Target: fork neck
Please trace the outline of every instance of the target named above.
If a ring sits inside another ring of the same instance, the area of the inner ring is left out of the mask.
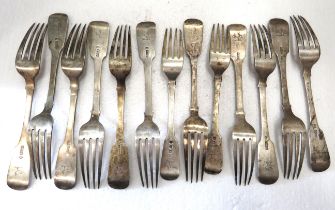
[[[98,58],[94,58],[94,88],[93,101],[93,105],[91,113],[92,118],[93,116],[99,118],[100,114],[100,100],[101,82],[102,63],[102,59]]]
[[[27,82],[26,85],[25,90],[26,88],[26,100],[24,120],[23,124],[22,133],[25,133],[27,130],[31,114],[31,110],[33,95],[35,87],[35,86],[34,82]]]
[[[277,56],[279,67],[281,82],[282,103],[282,107],[284,111],[288,112],[292,112],[291,109],[291,107],[289,99],[288,88],[287,82],[286,65],[286,54],[277,54]]]
[[[268,122],[267,117],[266,98],[266,89],[267,85],[265,80],[265,82],[260,80],[258,84],[259,92],[260,103],[260,107],[261,111],[260,110],[261,116],[261,122],[262,136],[261,140],[264,140],[266,144],[265,144],[267,148],[267,142],[269,141],[269,137]]]
[[[244,115],[243,99],[243,95],[242,78],[242,70],[243,60],[239,59],[235,59],[237,60],[233,60],[234,67],[235,71],[235,79],[236,103],[236,114],[243,115]]]
[[[214,78],[214,92],[213,109],[213,117],[212,128],[212,132],[220,133],[219,132],[219,128],[218,123],[219,125],[219,105],[220,91],[221,87],[222,77],[221,75],[215,75]]]
[[[173,138],[175,134],[174,129],[174,113],[175,95],[176,81],[174,80],[169,80],[168,85],[168,110],[168,137]]]
[[[55,50],[52,50],[51,53],[52,53],[51,64],[51,69],[50,73],[49,86],[47,100],[44,109],[44,111],[51,113],[53,107],[54,101],[55,90],[57,73],[60,52]]]
[[[143,62],[144,66],[145,80],[145,116],[151,117],[151,119],[153,115],[152,104],[152,60],[147,60]]]
[[[198,109],[197,94],[197,68],[198,58],[196,57],[192,57],[191,55],[190,59],[191,65],[191,109],[190,107],[191,113],[198,113]]]
[[[315,107],[312,93],[311,78],[311,67],[307,66],[309,67],[303,67],[303,75],[305,87],[305,90],[307,97],[309,112],[310,122],[313,127],[318,127],[318,123],[317,120]]]
[[[124,80],[117,80],[117,91],[118,109],[118,125],[116,135],[116,140],[117,144],[121,144],[124,143],[124,109],[125,93],[126,89],[125,82]]]

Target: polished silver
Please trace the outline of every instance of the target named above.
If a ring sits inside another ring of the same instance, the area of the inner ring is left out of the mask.
[[[74,144],[74,139],[73,132],[75,120],[76,109],[79,87],[79,78],[83,71],[85,66],[86,48],[86,24],[82,27],[79,25],[74,25],[71,30],[65,44],[61,59],[61,66],[64,73],[68,78],[70,82],[70,107],[68,120],[67,125],[66,132],[63,143],[59,149],[57,159],[54,180],[55,186],[61,189],[69,189],[73,188],[76,184],[77,160],[77,150]]]
[[[273,72],[276,66],[276,59],[274,54],[272,45],[268,31],[264,25],[256,27],[255,25],[251,25],[251,29],[253,48],[253,55],[254,67],[256,72],[258,76],[258,83],[260,104],[261,124],[261,131],[262,129],[261,139],[258,144],[257,154],[258,156],[258,179],[261,183],[266,184],[273,184],[278,180],[279,174],[277,161],[275,147],[273,143],[270,138],[268,127],[267,111],[266,104],[266,93],[267,79],[269,75]]]
[[[149,177],[150,179],[152,188],[157,187],[158,183],[159,164],[160,146],[160,132],[158,126],[153,122],[152,99],[152,61],[155,56],[156,25],[152,22],[142,22],[137,25],[136,29],[136,33],[139,55],[139,56],[142,61],[144,66],[145,78],[145,107],[144,122],[136,128],[135,145],[136,151],[141,180],[143,186],[149,187]],[[150,172],[150,178],[148,175]],[[145,185],[144,183],[144,179],[145,177]]]
[[[188,19],[184,21],[184,43],[186,52],[190,59],[192,72],[191,75],[191,94],[190,117],[185,120],[183,128],[184,159],[185,163],[186,181],[190,178],[191,184],[193,180],[193,172],[197,183],[199,175],[200,172],[200,180],[203,180],[204,169],[208,139],[208,127],[206,122],[200,117],[198,112],[197,91],[197,68],[198,58],[201,52],[203,37],[203,24],[201,20],[195,19]]]
[[[31,26],[25,35],[19,47],[15,60],[15,65],[18,72],[25,79],[26,85],[26,100],[24,121],[20,139],[13,152],[7,176],[7,185],[11,188],[17,190],[23,190],[28,188],[30,180],[31,159],[30,156],[31,151],[29,150],[30,144],[28,130],[28,123],[30,118],[33,95],[35,87],[35,78],[39,72],[44,39],[47,27],[42,24],[33,24]]]
[[[235,74],[236,107],[235,118],[236,119],[232,134],[233,146],[234,171],[235,177],[235,185],[241,185],[243,177],[244,175],[244,185],[249,184],[253,173],[254,163],[257,143],[255,130],[246,120],[243,105],[242,71],[242,67],[244,59],[246,54],[247,36],[247,28],[243,25],[238,24],[228,25],[228,43],[230,51],[232,63],[234,64]]]
[[[59,59],[65,42],[68,26],[68,16],[65,14],[57,13],[49,16],[48,23],[48,28],[47,32],[49,48],[51,52],[51,67],[49,85],[47,100],[45,104],[44,108],[42,112],[31,119],[28,130],[30,138],[31,146],[31,152],[32,166],[35,178],[41,179],[44,174],[44,178],[51,178],[51,154],[53,122],[54,122],[53,118],[51,114],[53,106],[55,92],[56,82],[56,78],[58,67]]]
[[[209,54],[209,64],[214,74],[214,93],[213,106],[212,123],[212,127],[211,131],[209,135],[208,146],[206,155],[207,155],[205,163],[205,172],[212,174],[217,174],[222,171],[223,163],[223,153],[222,138],[220,134],[219,123],[219,106],[220,92],[222,80],[222,76],[225,71],[228,67],[230,63],[230,53],[227,49],[227,43],[225,36],[224,25],[217,24],[217,26],[213,25],[211,35],[210,47]]]
[[[175,98],[176,80],[181,71],[183,67],[184,59],[184,49],[183,44],[182,31],[177,29],[173,31],[171,28],[165,30],[162,52],[162,57],[161,66],[162,70],[165,74],[168,79],[168,98],[169,102],[168,121],[168,130],[166,139],[164,140],[164,144],[162,153],[160,169],[160,173],[161,177],[167,180],[172,180],[177,179],[180,173],[180,167],[179,144],[176,139],[174,125],[174,114]]]
[[[275,18],[270,20],[268,26],[271,37],[273,48],[276,55],[279,68],[280,72],[281,81],[282,107],[284,115],[282,122],[282,134],[283,154],[284,176],[285,178],[289,179],[291,172],[293,159],[294,159],[294,170],[292,174],[292,179],[299,177],[301,170],[304,158],[305,150],[307,139],[306,128],[302,120],[298,118],[293,114],[289,100],[286,73],[286,57],[289,51],[289,26],[286,20],[280,19]],[[293,153],[295,156],[293,157]]]
[[[118,125],[116,133],[116,143],[112,147],[110,158],[108,177],[108,183],[112,188],[119,189],[123,189],[129,186],[129,165],[128,148],[125,143],[124,134],[124,105],[125,101],[126,81],[127,77],[131,71],[132,63],[131,35],[130,26],[124,25],[126,26],[118,26],[114,36],[110,52],[109,59],[109,68],[112,75],[116,78],[117,82],[117,88],[118,114]]]
[[[101,81],[102,63],[107,54],[108,43],[109,39],[109,25],[107,22],[99,21],[94,21],[89,24],[87,34],[87,44],[91,57],[94,61],[94,84],[93,105],[90,120],[85,124],[81,126],[79,133],[78,147],[81,170],[83,180],[86,188],[93,188],[95,189],[100,187],[101,174],[103,150],[105,133],[103,125],[99,122],[100,110],[100,97]]]
[[[292,16],[291,20],[295,32],[298,51],[298,57],[302,65],[303,71],[302,71],[304,80],[306,96],[307,98],[309,110],[310,122],[308,134],[309,134],[310,163],[312,170],[316,172],[320,172],[324,171],[329,168],[330,164],[330,158],[327,145],[324,134],[318,124],[312,92],[311,81],[311,71],[312,67],[319,59],[321,51],[319,42],[313,30],[309,24],[304,17],[300,16]]]

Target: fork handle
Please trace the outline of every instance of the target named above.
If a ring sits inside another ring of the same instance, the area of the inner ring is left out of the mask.
[[[219,132],[219,128],[218,126],[219,122],[218,117],[219,119],[219,105],[220,93],[222,78],[222,76],[214,76],[214,94],[213,107],[213,111],[212,128],[212,132],[220,133]]]
[[[194,57],[192,57],[190,58],[191,64],[191,112],[198,112],[197,92],[197,67],[198,59]]]
[[[145,82],[145,116],[147,117],[151,117],[153,116],[152,105],[152,63],[151,61],[148,61],[144,62]]]
[[[278,55],[277,57],[278,59],[279,67],[281,82],[282,101],[282,106],[283,110],[291,110],[291,106],[289,100],[288,87],[287,82],[286,65],[286,55]]]
[[[33,97],[35,86],[36,85],[32,82],[28,82],[30,83],[27,83],[25,89],[26,87],[26,99],[25,112],[24,119],[23,123],[22,134],[26,133],[28,126],[31,114],[31,110]]]
[[[49,86],[47,100],[45,105],[44,110],[50,113],[51,113],[53,107],[54,101],[55,90],[57,73],[60,52],[56,51],[52,51],[51,65],[51,69],[49,82]]]
[[[234,64],[235,74],[235,82],[236,100],[236,114],[244,114],[243,99],[243,94],[242,77],[242,68],[243,60],[236,60],[232,63]]]
[[[168,96],[169,94],[168,101],[168,136],[172,138],[173,138],[175,133],[174,132],[174,113],[175,99],[175,95],[176,81],[174,80],[170,80],[168,83]]]
[[[314,126],[318,126],[318,124],[317,120],[315,107],[312,93],[311,80],[311,68],[304,67],[303,74],[304,82],[305,86],[305,90],[307,97],[309,110],[310,124],[311,122]]]
[[[69,112],[66,132],[65,139],[64,143],[68,145],[71,144],[73,144],[73,130],[75,118],[76,108],[78,93],[79,88],[78,81],[74,80],[72,81],[70,81],[70,88],[71,92],[70,99],[70,110]]]
[[[99,117],[100,115],[100,97],[101,81],[102,63],[102,59],[96,58],[94,60],[94,88],[93,101],[93,105],[91,113],[92,117]]]
[[[269,140],[269,135],[268,124],[267,115],[266,98],[266,88],[267,86],[265,82],[261,82],[261,80],[258,85],[259,91],[260,104],[261,116],[261,122],[262,136],[261,140],[265,140],[266,146],[267,148],[267,143]]]
[[[118,124],[116,136],[116,142],[117,144],[121,144],[124,143],[124,110],[125,92],[126,88],[125,85],[125,81],[117,81],[117,96],[118,104],[117,102],[118,108]]]

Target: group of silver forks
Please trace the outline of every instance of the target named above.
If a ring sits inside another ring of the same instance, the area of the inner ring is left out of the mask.
[[[214,73],[214,88],[212,126],[210,131],[205,121],[200,117],[197,99],[197,62],[202,49],[203,35],[203,23],[197,19],[189,19],[184,22],[183,32],[179,29],[166,29],[162,49],[161,68],[168,80],[168,133],[163,145],[162,155],[160,161],[160,130],[153,120],[152,95],[152,61],[155,56],[156,24],[152,22],[140,22],[136,28],[136,33],[139,56],[143,63],[145,76],[145,110],[143,123],[136,128],[135,141],[135,148],[142,185],[148,187],[157,187],[159,170],[162,178],[169,180],[178,179],[180,172],[179,138],[175,134],[173,117],[175,102],[176,80],[183,68],[185,50],[190,59],[191,69],[191,94],[190,117],[185,120],[183,128],[183,146],[186,181],[203,180],[204,171],[210,174],[219,174],[223,167],[223,148],[219,122],[219,103],[222,75],[232,61],[235,71],[236,111],[231,144],[236,185],[249,184],[253,173],[254,163],[257,162],[257,177],[262,184],[273,184],[278,180],[279,173],[275,147],[269,136],[266,103],[266,89],[267,79],[278,64],[281,77],[282,105],[284,116],[282,120],[282,154],[284,178],[299,178],[303,163],[306,145],[309,137],[310,164],[313,171],[322,172],[330,166],[330,159],[324,135],[318,124],[311,89],[311,68],[320,58],[320,47],[317,37],[308,22],[301,16],[292,16],[291,20],[295,33],[299,59],[302,65],[309,110],[310,122],[308,135],[304,123],[293,114],[289,100],[286,76],[286,56],[289,51],[289,25],[284,19],[271,19],[267,28],[263,25],[250,25],[250,32],[252,39],[253,65],[258,76],[261,123],[261,138],[258,142],[255,130],[246,120],[243,105],[242,68],[246,53],[248,32],[246,26],[239,24],[228,25],[226,32],[222,24],[213,25],[211,34],[209,54],[209,65]],[[88,26],[74,25],[67,37],[68,19],[67,15],[58,13],[50,16],[47,24],[32,24],[20,45],[15,61],[17,70],[25,78],[27,95],[25,117],[20,140],[14,151],[8,172],[7,181],[8,186],[18,190],[27,189],[29,185],[31,167],[35,178],[52,178],[51,161],[53,119],[51,115],[55,90],[58,64],[60,59],[62,69],[70,82],[70,110],[64,142],[59,149],[55,168],[54,183],[59,189],[72,189],[77,183],[77,157],[79,157],[80,170],[86,188],[100,188],[102,163],[104,149],[104,126],[99,122],[100,110],[100,82],[103,61],[107,54],[109,39],[109,23],[100,21],[93,21]],[[118,122],[115,143],[111,149],[108,174],[108,185],[119,190],[128,187],[130,179],[128,149],[124,139],[124,110],[126,79],[131,71],[132,63],[131,26],[118,26],[111,44],[109,58],[109,69],[117,81]],[[80,128],[78,142],[75,146],[73,130],[79,86],[79,78],[85,68],[86,58],[87,50],[94,62],[94,87],[93,104],[90,120]],[[29,120],[35,84],[34,80],[39,71],[44,38],[47,33],[49,46],[52,56],[48,97],[43,112]]]

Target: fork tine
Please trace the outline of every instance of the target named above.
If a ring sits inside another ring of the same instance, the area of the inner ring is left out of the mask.
[[[243,168],[243,150],[244,150],[243,146],[243,142],[244,140],[241,141],[241,140],[238,141],[239,147],[239,152],[238,150],[239,154],[239,185],[241,185]]]
[[[35,23],[33,23],[28,30],[25,35],[19,47],[16,57],[16,59],[22,58],[22,57],[26,44],[27,41],[30,36],[32,30],[35,26]]]
[[[208,142],[208,138],[207,134],[206,137],[202,132],[201,137],[201,149],[202,153],[200,157],[201,159],[200,165],[201,173],[201,181],[203,181],[203,177],[205,169],[205,164],[207,149]]]
[[[142,173],[141,154],[140,146],[141,142],[141,139],[136,139],[135,144],[136,151],[138,164],[140,173],[141,182],[143,187],[144,187],[144,183]]]
[[[84,184],[85,188],[87,188],[85,176],[85,170],[84,165],[85,161],[84,158],[84,144],[83,140],[79,140],[78,143],[79,156],[80,160],[80,164],[82,177]]]
[[[167,58],[167,41],[168,29],[166,29],[164,35],[163,45],[162,50],[162,58]]]
[[[216,45],[215,50],[216,52],[220,51],[220,40],[221,42],[220,37],[221,37],[220,34],[220,26],[218,22],[216,29]]]
[[[86,43],[85,39],[85,35],[86,23],[82,28],[78,39],[77,42],[76,46],[75,55],[82,57],[83,57],[84,49],[85,46],[83,45]]]
[[[47,160],[49,177],[50,179],[52,178],[51,171],[51,148],[52,134],[53,133],[49,132],[47,134],[46,140],[47,138]]]
[[[147,189],[149,185],[148,178],[148,174],[147,170],[148,170],[147,164],[148,146],[148,139],[146,138],[144,143],[145,143],[142,148],[143,153],[144,171],[146,183],[146,184]]]
[[[122,38],[122,31],[123,27],[121,24],[120,28],[118,25],[118,29],[120,29],[116,31],[118,31],[117,35],[116,44],[115,42],[116,48],[115,56],[117,56],[115,57],[121,56],[121,46],[122,42],[121,44]]]
[[[179,52],[178,39],[177,28],[175,28],[174,38],[173,51],[174,51],[173,53],[173,57],[179,58],[177,57],[179,57],[179,53],[178,50]]]
[[[77,26],[77,24],[75,24],[72,28],[68,36],[63,49],[63,53],[62,56],[67,57],[68,55],[68,53],[70,46],[72,40],[73,34]]]
[[[40,24],[38,23],[31,34],[27,45],[26,45],[24,54],[24,58],[29,59],[30,57],[31,51],[31,47],[33,42],[36,38],[36,33],[38,30],[40,26]]]
[[[292,166],[292,162],[293,150],[293,145],[292,134],[290,134],[289,137],[288,141],[289,145],[289,155],[288,164],[288,168],[287,179],[289,179]]]
[[[271,37],[269,34],[269,32],[265,26],[263,24],[262,26],[263,30],[266,37],[267,43],[268,45],[269,55],[271,59],[274,55],[272,42]]]
[[[44,131],[40,131],[40,136],[41,142],[40,140],[41,148],[41,157],[42,155],[41,159],[42,163],[41,165],[43,166],[44,177],[47,178],[46,169],[46,160],[45,153],[46,155],[45,151],[46,152],[45,150],[47,141],[46,143],[46,132],[48,131],[44,130]]]
[[[184,151],[184,157],[185,169],[186,181],[188,181],[188,165],[189,167],[188,160],[189,160],[188,157],[188,152],[189,138],[189,134],[188,132],[185,136],[185,133],[183,137]]]
[[[91,148],[90,139],[84,139],[85,141],[85,150],[86,154],[85,152],[86,162],[85,160],[86,164],[86,178],[87,178],[86,180],[88,188],[90,188],[90,158],[91,160],[90,154]]]
[[[44,37],[43,35],[43,39],[41,33],[44,26],[44,24],[42,24],[36,35],[34,42],[32,46],[30,57],[31,58],[35,59],[36,57],[36,51],[39,44],[39,42],[44,42]]]
[[[156,161],[156,189],[158,185],[158,178],[159,166],[159,162],[160,148],[160,144],[159,140],[155,140],[155,153],[156,151],[155,155],[156,159],[155,157]]]
[[[118,26],[113,37],[113,38],[110,51],[110,59],[116,58],[115,57],[116,43],[118,35],[119,27],[120,26]]]
[[[168,58],[172,58],[173,56],[173,48],[172,50],[173,46],[173,42],[172,33],[173,33],[171,27],[169,30],[168,46],[167,52]]]
[[[233,143],[233,151],[234,167],[235,183],[237,186],[237,141],[234,140]]]
[[[283,157],[284,173],[284,178],[286,178],[287,166],[287,150],[288,138],[288,134],[283,134],[282,139],[283,139],[282,144],[283,142]]]
[[[79,24],[75,31],[71,44],[69,48],[69,56],[72,58],[74,58],[75,54],[78,41],[78,34],[81,27],[81,24]]]
[[[37,164],[36,161],[36,154],[39,154],[36,151],[36,147],[35,145],[37,136],[36,135],[36,131],[34,127],[32,130],[31,128],[30,134],[31,144],[31,148],[32,150],[31,155],[33,171],[35,177],[37,180],[36,164]]]
[[[98,165],[98,189],[100,188],[101,176],[102,163],[103,149],[103,144],[104,142],[99,139],[98,142],[98,162],[99,160]]]
[[[258,25],[260,33],[262,37],[262,39],[261,37],[265,53],[265,57],[270,57],[268,42],[266,35],[265,36],[266,32],[265,33],[264,28],[260,25]]]
[[[195,150],[195,159],[196,175],[195,173],[196,177],[196,182],[198,182],[199,165],[200,153],[201,153],[200,146],[201,146],[200,143],[199,134],[197,133],[196,132],[194,140],[195,142],[196,147],[195,147],[194,151]]]
[[[300,151],[299,166],[298,168],[297,179],[299,176],[301,171],[304,158],[306,143],[308,136],[307,138],[307,133],[303,132],[301,134],[300,132],[299,138],[301,139],[300,142],[301,146]]]
[[[214,38],[215,28],[215,24],[213,24],[211,33],[210,48],[211,51],[215,51],[215,45],[214,40],[215,42]]]
[[[183,37],[182,31],[179,29],[179,54],[178,58],[182,58],[183,60],[184,54]]]
[[[224,30],[224,26],[225,25],[221,24],[221,45],[220,52],[224,52],[225,46],[225,42],[224,44],[225,40],[224,35],[225,35]]]
[[[250,141],[246,141],[248,142],[244,142],[245,148],[244,147],[245,155],[245,163],[244,178],[244,185],[247,185],[249,165],[249,147]]]
[[[257,142],[256,140],[252,140],[251,143],[251,165],[249,177],[248,183],[249,185],[252,177],[254,167],[255,159],[256,152]]]
[[[127,48],[128,46],[127,51],[127,58],[131,58],[132,56],[131,41],[131,28],[132,27],[128,26],[128,30],[127,34],[128,32],[127,41]]]
[[[298,30],[297,30],[300,35],[300,36],[302,40],[303,47],[308,47],[309,45],[309,43],[306,35],[304,30],[301,25],[300,21],[298,20],[296,16],[293,16],[293,20],[294,19]]]
[[[314,46],[315,47],[319,48],[320,47],[319,42],[312,28],[305,18],[301,16],[298,16],[302,23],[306,26],[307,30],[312,38],[312,39]]]
[[[154,138],[151,138],[148,142],[149,156],[149,160],[150,172],[151,184],[152,188],[154,187],[153,178],[153,158],[154,142]]]
[[[298,163],[300,151],[300,134],[296,133],[294,133],[295,150],[295,156],[294,165],[293,178],[294,180],[297,170]]]
[[[40,61],[41,57],[42,51],[44,40],[44,38],[48,27],[47,24],[44,28],[44,29],[40,37],[38,44],[37,50],[35,56],[35,60],[36,60]],[[44,25],[43,23],[42,26]]]
[[[290,17],[294,30],[296,39],[298,47],[303,47],[303,44],[301,35],[299,31],[298,30],[297,24],[294,18],[292,16]]]
[[[90,142],[92,150],[91,149],[92,154],[91,152],[92,162],[92,171],[93,189],[97,188],[96,187],[96,172],[95,174],[96,170],[96,157],[98,153],[97,149],[96,148],[96,144],[97,146],[98,139],[93,140],[92,138]]]
[[[258,43],[259,55],[261,57],[265,58],[265,52],[264,45],[261,33],[262,32],[258,30],[260,29],[256,29],[258,28],[254,25],[254,28],[255,30]]]
[[[191,177],[190,176],[191,180],[191,184],[193,180],[193,175],[194,163],[194,159],[195,147],[194,149],[195,145],[195,134],[193,134],[195,133],[191,134],[191,157],[190,159],[191,169],[190,173]]]
[[[40,139],[41,137],[40,132],[42,131],[38,130],[37,133],[37,154],[36,152],[37,156],[37,161],[36,159],[37,167],[37,173],[40,180],[41,178],[41,168],[40,163],[41,163],[40,159],[41,153],[40,148],[41,150],[41,139]]]
[[[250,25],[252,37],[253,54],[255,58],[258,57],[259,57],[259,53],[258,46],[256,39],[257,34],[256,33],[255,29],[254,28],[255,26],[254,25]]]
[[[121,57],[126,58],[127,41],[127,25],[123,26],[123,38],[122,49],[120,50],[123,50],[119,53],[121,53]]]

